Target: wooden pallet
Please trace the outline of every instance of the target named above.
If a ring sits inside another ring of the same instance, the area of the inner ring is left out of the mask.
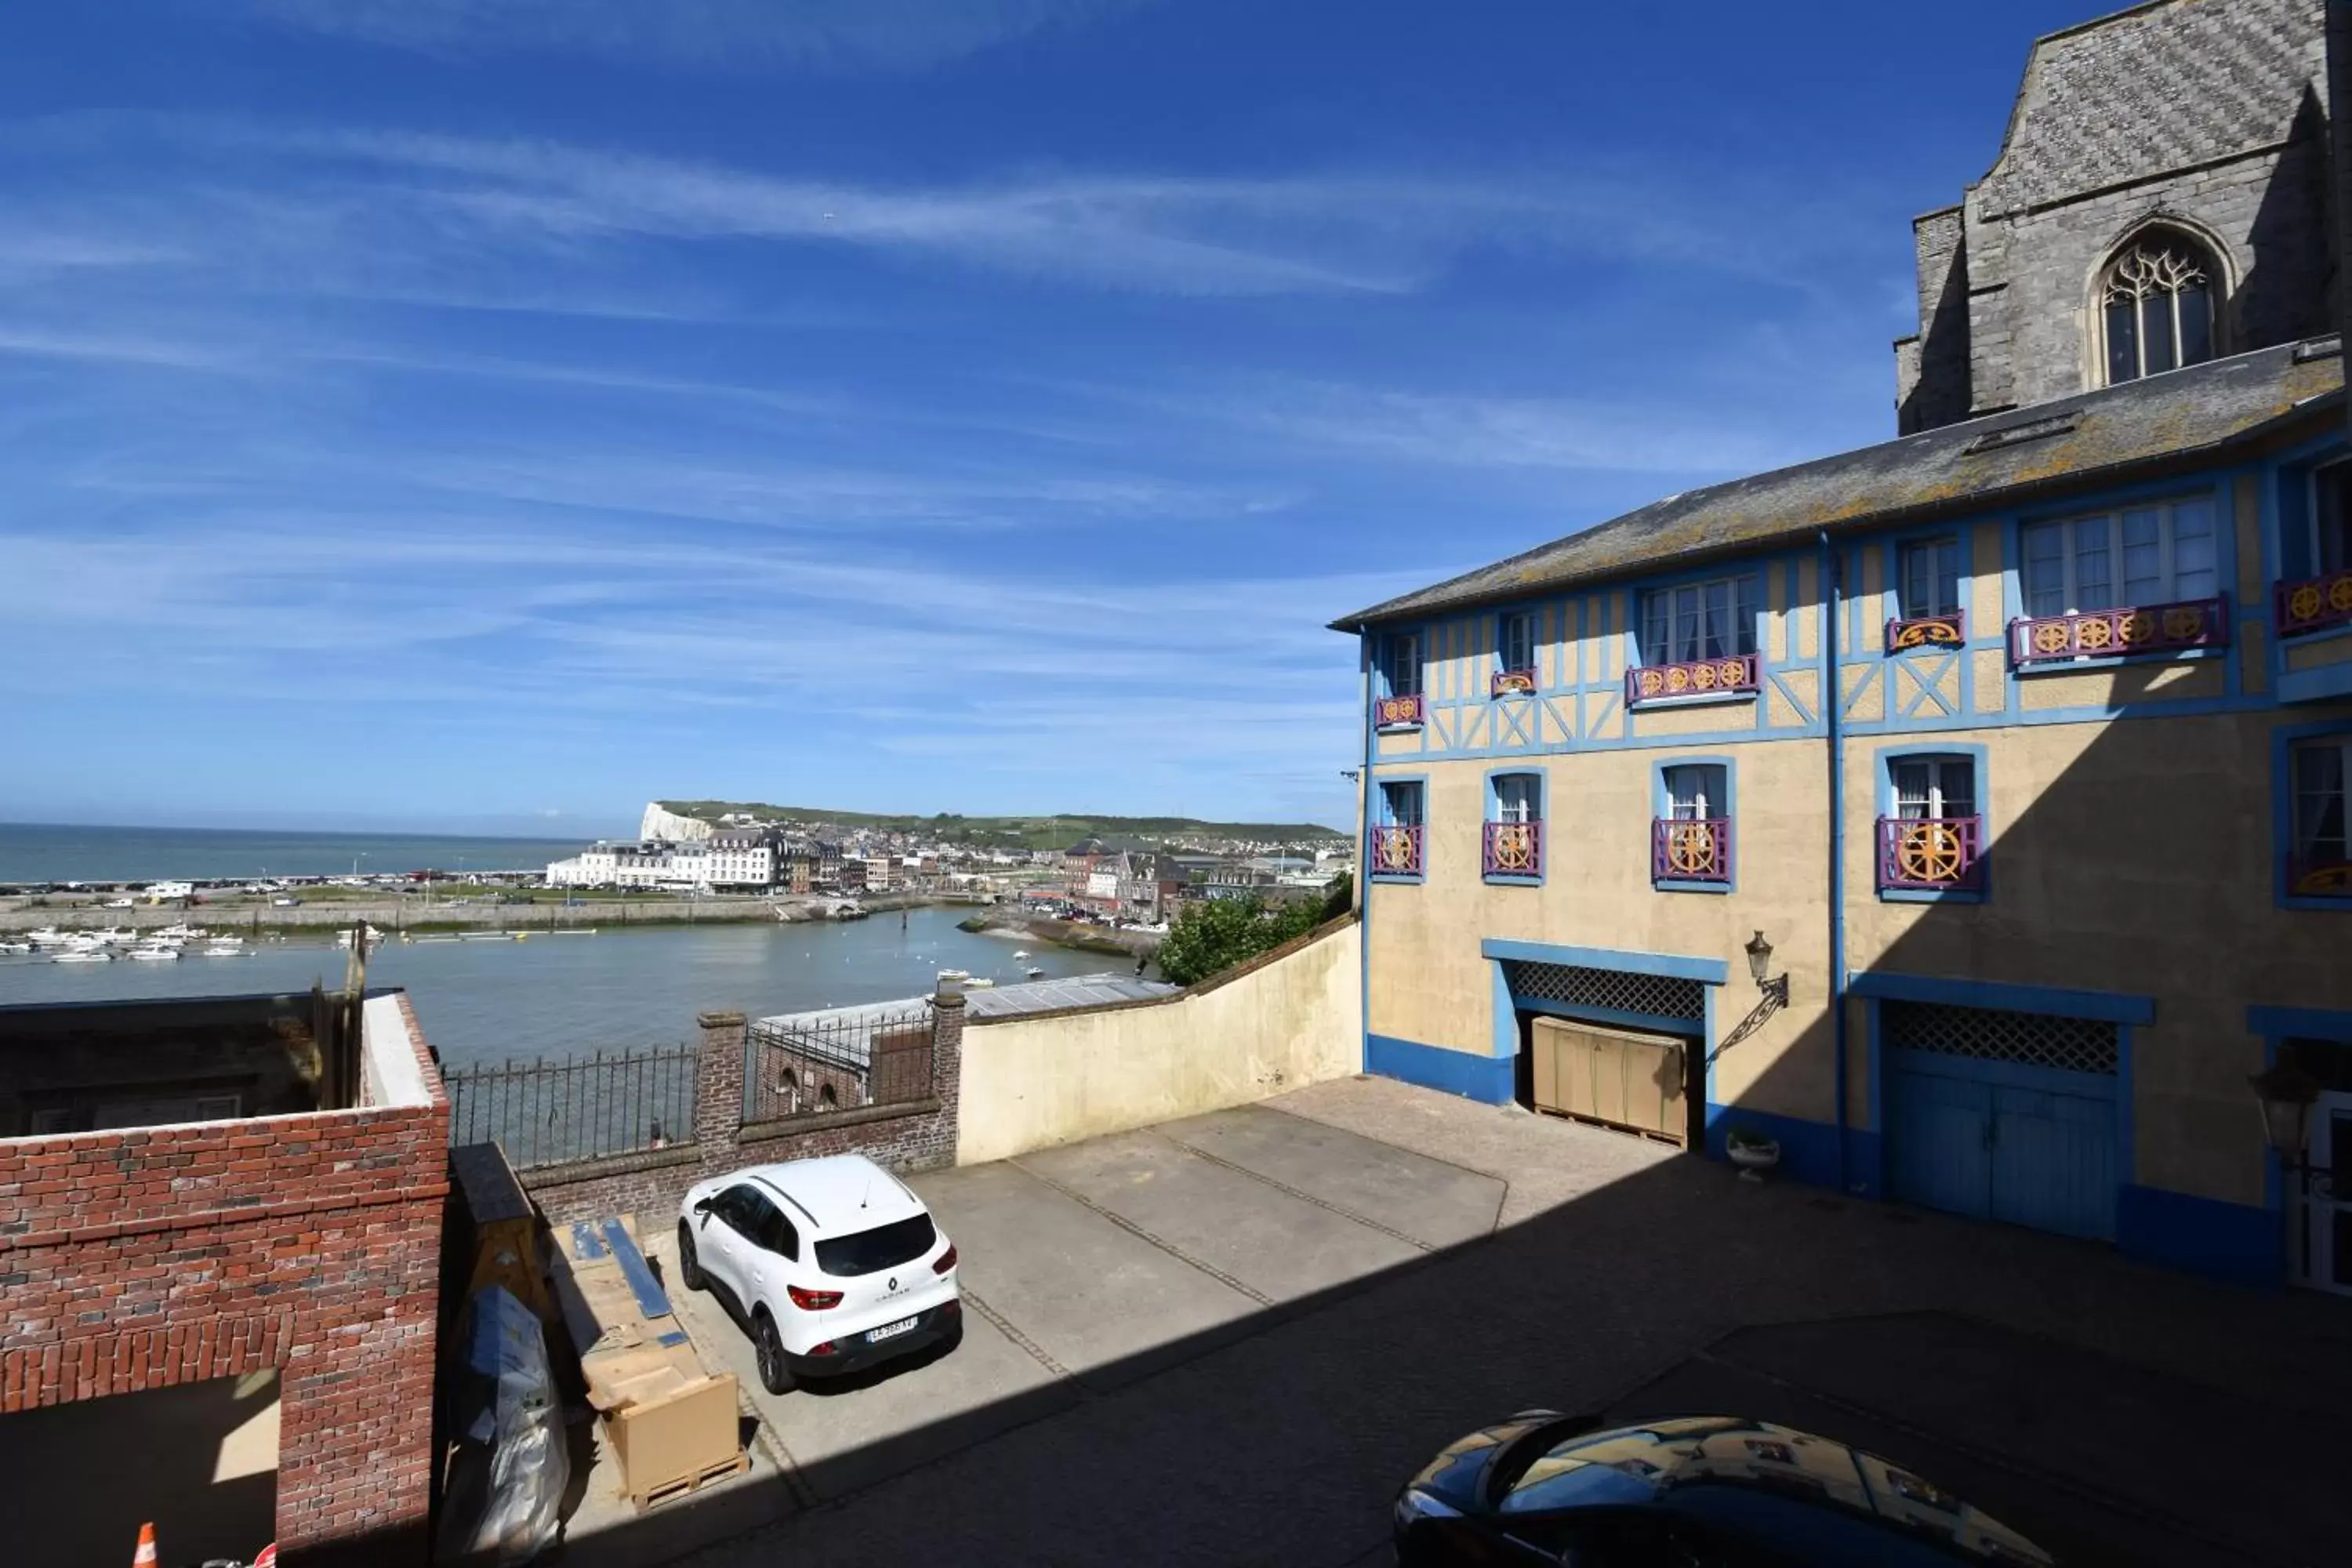
[[[1564,1110],[1539,1105],[1532,1108],[1540,1114],[1619,1134],[1639,1138],[1675,1148],[1686,1147],[1686,1139],[1672,1134],[1632,1127]]]
[[[687,1496],[745,1472],[750,1467],[750,1458],[740,1451],[733,1458],[712,1465],[700,1471],[679,1477],[657,1486],[635,1501],[641,1511]]]

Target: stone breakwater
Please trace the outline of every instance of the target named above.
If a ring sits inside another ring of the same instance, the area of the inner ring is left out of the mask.
[[[998,931],[1021,933],[1059,946],[1078,951],[1144,956],[1157,950],[1161,938],[1154,933],[1069,921],[994,909],[960,922],[960,928],[969,931]]]

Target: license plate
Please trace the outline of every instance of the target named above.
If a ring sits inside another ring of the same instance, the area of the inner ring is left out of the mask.
[[[868,1342],[877,1342],[913,1331],[918,1325],[919,1319],[912,1317],[869,1331],[865,1337]]]

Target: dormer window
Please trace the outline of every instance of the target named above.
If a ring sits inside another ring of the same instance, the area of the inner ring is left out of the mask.
[[[2204,249],[2180,234],[2160,229],[2144,233],[2124,248],[2104,270],[2099,291],[2107,383],[2116,384],[2209,360],[2214,356],[2220,271]]]

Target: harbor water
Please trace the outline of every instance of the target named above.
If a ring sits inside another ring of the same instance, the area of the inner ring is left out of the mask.
[[[1135,973],[1133,960],[1055,948],[1029,938],[967,933],[956,928],[967,908],[923,908],[847,923],[762,922],[628,930],[604,927],[594,934],[532,934],[522,940],[442,937],[388,942],[371,958],[368,984],[407,989],[427,1037],[451,1066],[691,1040],[698,1010],[739,1009],[753,1016],[929,994],[940,969],[956,968],[1001,984],[1017,984],[1031,966],[1051,976]],[[192,952],[177,961],[60,964],[39,957],[0,957],[0,1005],[305,990],[317,979],[337,987],[342,980],[346,954],[328,942],[263,942],[247,957],[216,958]]]

